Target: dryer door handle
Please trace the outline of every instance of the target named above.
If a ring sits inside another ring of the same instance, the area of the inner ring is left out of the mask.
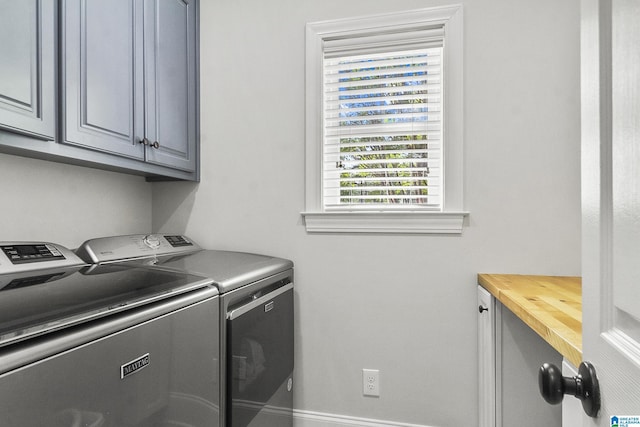
[[[227,313],[227,320],[233,320],[257,307],[261,305],[265,305],[265,312],[270,311],[273,307],[271,301],[278,296],[288,291],[293,288],[293,283],[289,283],[286,285],[278,288],[271,292],[233,310]]]

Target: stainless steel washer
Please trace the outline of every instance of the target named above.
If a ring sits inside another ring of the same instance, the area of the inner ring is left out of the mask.
[[[220,425],[231,427],[292,427],[292,376],[294,364],[293,347],[293,263],[286,259],[247,253],[203,249],[190,239],[181,235],[155,234],[121,236],[93,239],[84,243],[76,252],[83,260],[99,265],[152,265],[173,270],[203,275],[213,280],[220,294],[220,398],[221,404]],[[209,324],[201,328],[211,328]]]
[[[214,325],[219,321],[218,291],[210,279],[185,273],[150,267],[98,266],[86,264],[72,252],[60,245],[40,242],[0,242],[0,401],[0,418],[2,427],[46,426],[159,427],[179,426],[202,427],[218,426],[219,401],[216,356],[219,352],[219,337],[215,331],[200,329],[201,324]]]

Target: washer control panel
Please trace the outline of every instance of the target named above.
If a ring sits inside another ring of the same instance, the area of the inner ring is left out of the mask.
[[[141,234],[139,235],[131,235],[107,237],[92,239],[85,242],[77,249],[76,254],[87,263],[105,263],[137,259],[154,258],[161,256],[175,256],[195,252],[202,249],[187,236],[171,234]]]

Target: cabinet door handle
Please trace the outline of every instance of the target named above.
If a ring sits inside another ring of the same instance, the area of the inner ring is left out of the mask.
[[[482,312],[487,311],[490,309],[481,305],[479,305],[478,308],[479,313],[484,313]]]
[[[145,137],[144,138],[138,141],[138,143],[142,144],[146,146],[150,145],[150,141]]]
[[[152,147],[156,149],[157,149],[161,146],[160,145],[158,141],[153,141],[155,142],[148,144]]]
[[[570,394],[581,400],[584,412],[591,417],[596,417],[600,407],[600,394],[599,383],[596,374],[595,369],[592,364],[583,361],[579,366],[578,375],[574,377],[563,377],[560,369],[553,364],[545,363],[540,367],[538,379],[540,392],[546,402],[553,404],[557,404],[561,402],[565,394]]]

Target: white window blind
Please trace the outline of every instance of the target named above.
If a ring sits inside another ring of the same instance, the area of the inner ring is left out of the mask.
[[[324,93],[323,156],[323,200],[325,209],[416,209],[439,210],[442,204],[442,74],[443,28],[430,28],[404,33],[381,34],[324,41],[323,89]]]

